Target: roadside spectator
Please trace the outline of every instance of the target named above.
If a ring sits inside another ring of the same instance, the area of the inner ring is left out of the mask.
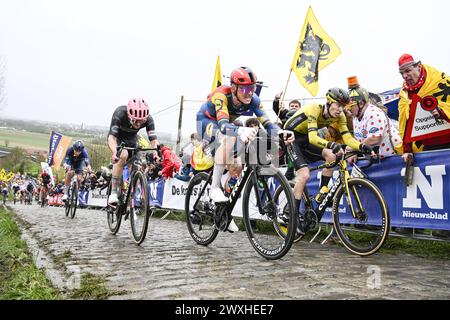
[[[433,115],[437,122],[450,122],[450,100],[446,98],[450,91],[450,78],[442,72],[429,65],[423,64],[419,61],[415,61],[413,57],[409,54],[404,54],[398,59],[399,72],[404,81],[402,88],[399,94],[399,131],[401,136],[404,140],[408,139],[405,135],[408,122],[415,120],[410,118],[412,106],[419,101],[422,107]],[[413,156],[414,151],[413,143],[424,151],[443,149],[450,148],[450,135],[441,134],[427,139],[412,139],[407,143],[403,142],[403,154],[402,158],[406,162],[409,156]],[[433,235],[448,237],[450,236],[450,231],[442,230],[433,230]]]
[[[421,105],[425,106],[437,121],[443,121],[450,122],[450,101],[447,97],[450,92],[450,78],[442,72],[430,66],[414,60],[412,56],[408,54],[404,54],[398,59],[399,71],[404,81],[402,88],[399,94],[399,130],[401,137],[405,140],[405,132],[409,121],[411,107],[414,101],[420,101]],[[423,147],[423,151],[443,149],[450,148],[450,135],[440,135],[431,138],[420,140]],[[403,143],[403,160],[406,162],[407,157],[413,154],[412,142]],[[430,102],[430,108],[424,105]],[[417,146],[417,139],[411,139],[416,141]]]
[[[209,153],[204,151],[205,148],[207,144],[206,140],[201,142],[198,142],[194,147],[193,153],[190,161],[193,172],[191,173],[194,175],[200,172],[206,171],[210,170],[213,166],[214,165],[214,161],[212,157]]]
[[[173,152],[171,148],[167,147],[168,146],[161,145],[162,159],[163,157],[162,164],[162,168],[161,173],[162,177],[166,180],[169,178],[172,178],[175,173],[178,172],[181,166],[181,162],[177,155]]]
[[[150,180],[156,180],[160,178],[161,176],[161,172],[163,168],[162,164],[162,160],[154,157],[152,153],[148,153],[147,155],[146,153],[147,165],[147,175]]]
[[[192,167],[189,162],[189,164],[183,165],[178,173],[175,174],[174,177],[179,180],[184,181],[186,182],[190,180],[190,179],[193,175],[193,171]]]
[[[196,133],[192,133],[190,136],[190,142],[188,143],[182,148],[180,153],[179,156],[181,160],[183,165],[190,164],[190,160],[192,156],[193,150],[197,140],[197,135]]]
[[[301,108],[301,103],[297,100],[290,100],[288,109],[285,108],[284,103],[282,100],[280,103],[280,97],[281,99],[282,92],[275,96],[275,98],[273,101],[273,110],[281,122],[283,126],[287,120],[288,119],[297,111]]]
[[[379,147],[379,155],[381,159],[395,155],[396,153],[401,154],[402,144],[402,140],[397,130],[384,111],[370,102],[369,97],[369,92],[364,88],[359,86],[356,88],[350,89],[349,92],[351,103],[349,107],[353,118],[353,136],[359,141],[372,147]],[[351,163],[356,161],[356,156],[348,160]]]
[[[280,120],[282,127],[290,117],[297,111],[301,108],[301,103],[297,100],[291,100],[289,103],[289,107],[290,108],[286,109],[282,100],[280,103],[280,97],[281,99],[282,92],[276,95],[273,101],[273,110],[279,119]],[[289,181],[295,178],[294,167],[290,159],[286,156],[286,152],[281,152],[280,150],[281,155],[279,159],[280,165],[287,165],[288,167],[285,176]]]

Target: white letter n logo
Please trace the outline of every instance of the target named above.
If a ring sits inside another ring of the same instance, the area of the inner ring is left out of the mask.
[[[152,199],[157,199],[157,193],[158,183],[151,183],[149,184],[150,186],[150,194]]]
[[[446,175],[445,165],[437,165],[435,166],[426,166],[425,169],[426,175],[430,176],[431,180],[431,184],[429,184],[425,176],[420,169],[421,168],[414,167],[414,176],[413,183],[407,189],[406,198],[403,198],[403,207],[416,208],[422,208],[421,199],[417,197],[417,189],[419,188],[427,204],[430,209],[443,209],[443,176]],[[401,176],[405,176],[405,168],[403,168],[401,172]]]

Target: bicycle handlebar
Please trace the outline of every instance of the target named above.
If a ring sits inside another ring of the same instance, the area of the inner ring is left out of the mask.
[[[123,142],[118,146],[116,148],[116,157],[119,158],[120,156],[121,151],[124,150],[141,151],[157,151],[159,156],[161,155],[161,148],[159,144],[156,148],[149,148],[131,147],[126,147],[124,143]]]
[[[364,155],[364,153],[358,150],[359,151],[351,151],[347,152],[342,156],[336,156],[336,160],[331,162],[325,163],[316,167],[314,167],[310,168],[310,171],[313,171],[324,168],[332,168],[336,166],[340,161],[345,160],[346,160],[351,157],[357,155],[357,156]],[[378,160],[379,162],[379,148],[378,146],[373,148],[373,150],[377,156],[375,159],[371,157],[368,165],[359,167],[361,169],[366,169],[370,167],[374,163]],[[342,147],[345,151],[346,146],[347,145],[342,145]]]

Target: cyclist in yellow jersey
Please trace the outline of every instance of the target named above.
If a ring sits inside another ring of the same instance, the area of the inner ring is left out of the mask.
[[[350,134],[343,108],[346,105],[350,102],[348,93],[344,90],[339,88],[332,88],[327,91],[326,97],[327,101],[325,105],[313,104],[304,106],[299,110],[290,118],[286,122],[284,129],[294,131],[295,137],[295,141],[287,146],[287,152],[293,163],[297,174],[294,190],[296,208],[299,208],[304,188],[310,176],[308,164],[317,161],[324,160],[328,162],[335,161],[337,156],[342,156],[344,151],[341,145],[335,142],[330,142],[318,136],[318,129],[336,123],[344,143],[355,150],[361,150],[362,152],[376,156],[370,146],[360,143]],[[333,169],[323,169],[322,174],[320,188],[327,186],[333,173]],[[304,220],[300,215],[298,232],[304,234],[306,231]]]

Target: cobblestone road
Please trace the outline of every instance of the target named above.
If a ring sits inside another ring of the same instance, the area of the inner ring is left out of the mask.
[[[89,273],[107,277],[107,288],[113,291],[123,291],[123,294],[110,297],[110,299],[450,299],[450,261],[428,260],[404,254],[400,255],[379,254],[364,258],[352,255],[343,248],[303,242],[294,245],[288,254],[281,260],[267,261],[255,252],[249,242],[245,232],[219,234],[218,238],[208,247],[196,245],[188,233],[184,222],[151,218],[146,240],[140,246],[134,245],[128,220],[124,223],[116,236],[110,234],[106,221],[106,213],[98,210],[78,210],[75,219],[65,218],[64,209],[51,207],[43,209],[33,206],[15,205],[14,209],[25,238],[36,256],[38,264],[44,266],[55,285],[62,287],[76,283],[80,273]]]

